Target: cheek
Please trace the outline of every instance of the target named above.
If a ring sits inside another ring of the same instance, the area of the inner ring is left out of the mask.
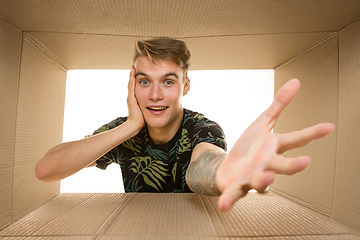
[[[170,101],[175,103],[176,102],[181,102],[182,95],[182,91],[179,87],[178,89],[173,89],[172,91],[168,92],[167,97]]]
[[[135,89],[134,93],[137,100],[139,104],[143,103],[144,101],[144,97],[145,95],[143,91],[142,92],[140,88],[135,88]]]

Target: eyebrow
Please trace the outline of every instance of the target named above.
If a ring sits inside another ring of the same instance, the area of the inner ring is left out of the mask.
[[[166,74],[162,77],[165,78],[171,76],[173,76],[178,79],[179,79],[178,75],[174,72],[170,72]],[[140,71],[135,73],[135,78],[140,75],[143,75],[144,77],[149,78],[149,76],[145,73]]]
[[[177,74],[175,72],[171,72],[164,75],[165,78],[171,76],[173,76],[178,79],[179,78]]]
[[[145,73],[140,71],[135,73],[135,78],[140,75],[143,75],[145,77],[150,77]]]

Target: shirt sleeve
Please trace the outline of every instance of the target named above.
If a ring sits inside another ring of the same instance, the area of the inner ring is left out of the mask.
[[[225,140],[225,135],[220,125],[215,122],[208,119],[201,115],[198,115],[194,117],[193,133],[192,136],[193,136],[192,147],[193,148],[198,144],[202,142],[207,142],[215,145],[221,148],[225,151],[227,150],[227,144]]]

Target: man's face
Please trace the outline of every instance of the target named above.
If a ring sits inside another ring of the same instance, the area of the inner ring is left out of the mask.
[[[170,60],[166,59],[155,60],[155,65],[148,57],[142,56],[137,58],[134,64],[135,70],[135,76],[136,80],[135,93],[138,103],[149,128],[159,128],[170,129],[173,127],[178,127],[181,122],[183,110],[182,105],[182,97],[187,94],[190,88],[190,83],[188,79],[184,79],[183,75],[184,73],[183,69]]]

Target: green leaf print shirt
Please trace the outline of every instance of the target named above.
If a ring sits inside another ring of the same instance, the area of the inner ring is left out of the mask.
[[[137,135],[114,148],[96,161],[98,168],[105,169],[110,163],[118,163],[121,168],[125,192],[191,192],[185,180],[185,174],[190,161],[191,155],[194,148],[199,142],[209,142],[226,150],[225,136],[220,126],[216,123],[205,118],[202,114],[185,109],[182,124],[173,139],[166,144],[156,145],[151,142],[146,125]],[[96,134],[109,130],[118,126],[125,122],[127,118],[120,117],[101,127],[93,133]]]

